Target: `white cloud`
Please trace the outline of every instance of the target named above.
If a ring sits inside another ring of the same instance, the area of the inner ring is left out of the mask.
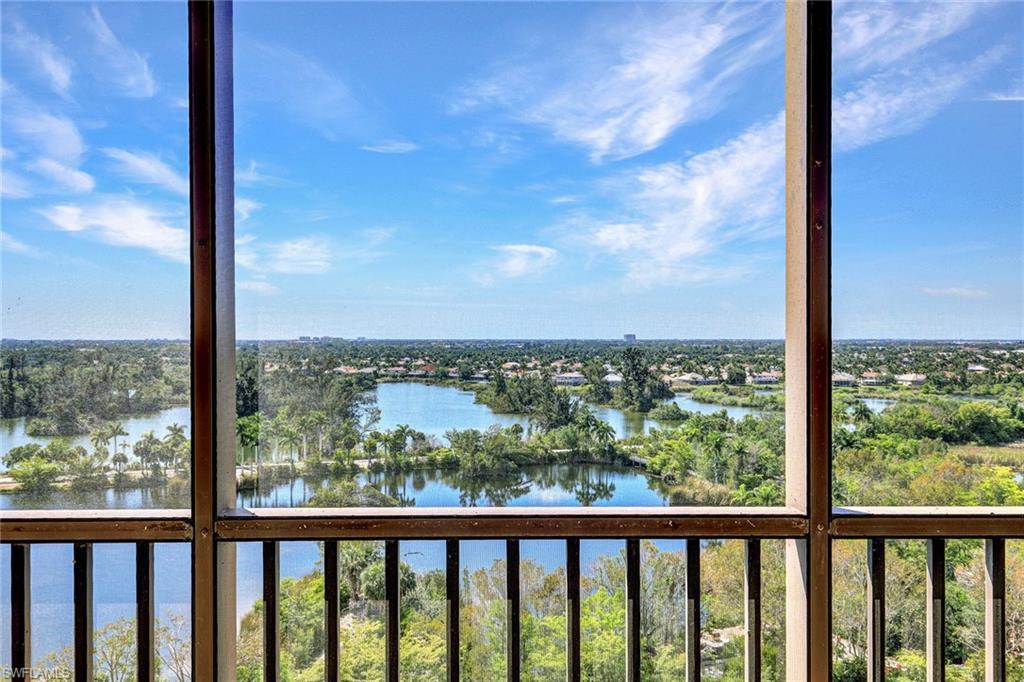
[[[558,259],[558,251],[552,247],[530,244],[509,244],[493,247],[500,255],[495,267],[497,273],[506,278],[518,278],[541,273],[551,268]]]
[[[1024,101],[1024,90],[1018,90],[1016,91],[995,92],[989,94],[985,99],[989,101],[1002,102],[1020,102]]]
[[[25,255],[35,257],[40,257],[44,255],[42,251],[32,246],[18,240],[9,233],[5,231],[0,231],[0,251]]]
[[[103,148],[103,153],[116,162],[115,169],[122,175],[134,182],[146,184],[154,184],[174,193],[184,196],[189,196],[189,184],[187,178],[180,174],[155,155],[143,152],[133,152],[116,148]]]
[[[19,174],[9,169],[6,164],[0,171],[0,197],[11,199],[30,198],[33,194],[30,183],[23,177]]]
[[[449,105],[454,114],[495,106],[509,109],[517,120],[549,129],[557,139],[584,147],[593,161],[631,157],[656,148],[678,127],[708,117],[722,106],[726,96],[736,85],[737,77],[781,49],[781,13],[771,9],[751,6],[671,5],[659,8],[642,7],[632,18],[613,17],[597,30],[584,31],[581,39],[559,49],[543,50],[543,59],[532,62],[503,64],[498,74],[461,89]]]
[[[58,190],[73,193],[89,193],[95,188],[95,180],[90,174],[73,167],[68,166],[54,159],[42,158],[31,163],[27,166],[32,171],[57,183]]]
[[[66,96],[71,86],[73,67],[72,62],[60,52],[56,46],[46,38],[31,31],[19,20],[9,20],[11,30],[5,34],[5,42],[31,64],[35,71],[47,80],[52,90],[62,96]]]
[[[721,249],[726,244],[782,233],[784,214],[784,119],[781,113],[775,119],[754,125],[718,147],[698,154],[682,162],[645,166],[612,177],[599,187],[614,206],[603,215],[577,214],[566,223],[578,241],[621,260],[629,283],[647,285],[736,276],[750,270],[749,262],[727,263]],[[883,66],[837,90],[833,106],[833,139],[836,152],[847,152],[917,130],[952,102],[965,96],[984,73],[1007,54],[1001,45],[959,64],[931,57],[926,62],[918,58],[929,45],[965,26],[974,11],[931,10],[919,22],[903,13],[900,20],[911,27],[905,38],[912,49],[899,48],[902,60],[890,66],[878,56],[864,66]],[[856,41],[871,54],[868,44],[883,46],[888,38],[873,27],[858,24]],[[969,290],[935,290],[932,295],[977,295]],[[886,9],[878,16],[889,17]]]
[[[580,200],[579,197],[568,195],[554,197],[549,200],[549,203],[556,205],[574,204],[579,203]]]
[[[330,269],[332,262],[332,247],[329,239],[322,235],[311,235],[278,242],[261,243],[253,235],[244,235],[237,238],[235,258],[237,265],[262,274],[274,273],[283,274],[322,274]]]
[[[928,296],[963,299],[968,300],[977,300],[989,298],[990,293],[986,290],[974,287],[963,286],[961,287],[939,287],[941,288],[921,287],[920,292]]]
[[[22,103],[10,118],[10,125],[15,134],[28,141],[46,157],[58,160],[68,165],[77,165],[85,150],[85,144],[74,122],[67,117],[50,114],[39,110],[34,110]],[[8,92],[8,88],[4,87],[5,96]]]
[[[235,214],[239,222],[245,222],[250,217],[252,213],[261,208],[263,204],[251,199],[235,196]]]
[[[889,3],[846,2],[836,2],[833,33],[835,37],[834,46],[834,60],[841,75],[898,64],[929,46],[963,29],[986,6],[982,3],[967,2]]]
[[[270,185],[281,184],[285,182],[282,178],[266,173],[262,169],[266,167],[264,164],[258,164],[255,160],[251,160],[248,164],[244,166],[236,165],[235,176],[236,185],[250,186],[263,184]]]
[[[266,103],[281,108],[288,117],[316,131],[327,139],[333,141],[345,137],[362,136],[367,139],[370,126],[362,107],[342,80],[322,64],[295,51],[256,40],[244,34],[235,34],[235,77],[236,111],[243,112],[251,109],[254,102]],[[241,125],[245,124],[244,115],[237,118]]]
[[[360,148],[370,152],[385,154],[405,154],[413,152],[420,149],[419,145],[408,141],[396,140],[388,140],[377,144],[371,145],[365,145]]]
[[[249,291],[264,295],[273,295],[279,293],[279,289],[272,284],[263,280],[243,280],[236,283],[236,289]]]
[[[93,5],[86,23],[97,44],[97,60],[103,62],[106,68],[104,76],[115,83],[126,97],[145,98],[153,96],[158,88],[146,58],[139,52],[123,44],[110,28],[97,6]]]
[[[1003,50],[995,48],[986,52],[967,64],[939,64],[929,67],[920,66],[913,69],[888,71],[864,79],[834,100],[832,125],[835,150],[846,151],[917,130],[959,96],[1002,56]]]
[[[704,260],[723,245],[742,237],[760,237],[781,232],[784,183],[784,119],[781,114],[768,121],[752,126],[726,144],[694,156],[685,161],[642,167],[632,172],[618,175],[606,183],[606,190],[619,202],[620,210],[611,219],[594,221],[587,217],[583,239],[590,245],[622,259],[630,282],[641,285],[703,280],[736,275],[737,266],[712,264]]]
[[[104,196],[89,204],[60,204],[38,211],[57,228],[65,232],[85,234],[110,245],[145,249],[171,261],[187,263],[189,259],[188,248],[188,230],[168,224],[170,216],[151,206],[131,197]]]

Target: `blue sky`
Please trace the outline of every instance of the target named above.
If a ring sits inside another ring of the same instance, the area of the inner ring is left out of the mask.
[[[390,337],[618,337],[628,331],[647,338],[782,337],[784,316],[783,13],[777,4],[468,4],[237,3],[235,9],[237,330],[240,338],[287,338],[303,335]],[[1024,334],[1024,109],[1024,4],[837,3],[835,16],[834,319],[836,337],[1021,338]],[[3,336],[18,338],[186,337],[187,333],[187,95],[185,6],[177,3],[2,4],[3,34]]]

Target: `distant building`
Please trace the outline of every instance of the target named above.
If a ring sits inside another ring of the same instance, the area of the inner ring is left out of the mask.
[[[582,373],[573,371],[575,372],[567,372],[556,374],[554,377],[554,381],[556,385],[570,386],[578,386],[586,383],[586,378]]]
[[[839,387],[848,387],[854,385],[855,378],[853,374],[842,372],[835,372],[832,376],[832,385]]]
[[[628,343],[632,343],[636,342],[637,339],[636,334],[624,334],[624,341]]]
[[[899,385],[906,386],[920,386],[924,384],[927,378],[926,375],[918,373],[908,373],[904,374],[896,375],[895,380]]]
[[[604,382],[610,385],[618,385],[622,384],[624,380],[621,375],[613,372],[610,372],[603,377]]]
[[[865,386],[873,386],[882,385],[886,382],[884,376],[878,372],[869,371],[863,373],[860,379],[860,383]]]
[[[714,384],[720,381],[714,377],[707,377],[701,374],[693,372],[689,373],[685,373],[672,377],[672,382],[680,384],[701,385]]]
[[[989,368],[983,365],[979,364],[972,364],[967,367],[966,371],[969,373],[984,373],[989,371]]]
[[[782,377],[782,373],[777,371],[768,371],[770,372],[757,373],[750,375],[747,379],[747,383],[755,385],[771,385],[780,383]]]

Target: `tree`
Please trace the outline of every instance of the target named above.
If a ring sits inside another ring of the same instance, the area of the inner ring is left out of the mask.
[[[117,442],[117,438],[121,436],[129,436],[128,432],[124,430],[123,423],[114,421],[110,423],[108,427],[107,434],[113,441],[113,449],[116,454],[118,446]]]

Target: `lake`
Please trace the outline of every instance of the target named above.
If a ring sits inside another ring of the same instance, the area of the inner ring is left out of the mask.
[[[451,429],[486,429],[493,425],[505,427],[516,424],[529,428],[529,421],[525,416],[494,413],[487,405],[474,402],[475,393],[453,387],[411,382],[381,383],[376,390],[376,406],[382,413],[377,429],[392,429],[402,423],[444,441],[444,433]],[[176,423],[184,426],[188,436],[190,428],[190,408],[174,407],[151,414],[124,417],[120,420],[128,434],[127,441],[133,443],[151,430],[160,438],[166,434],[167,427]],[[612,425],[618,438],[627,438],[638,433],[646,432],[658,423],[641,414],[625,412],[614,408],[591,405],[594,415]],[[12,448],[31,443],[44,444],[53,438],[29,436],[26,432],[26,418],[0,420],[0,453],[6,453]],[[696,401],[686,392],[666,402],[674,402],[684,410],[706,414],[725,410],[730,417],[738,419],[749,414],[757,415],[762,413],[752,408],[715,405]],[[92,449],[88,434],[70,438],[73,444]]]

